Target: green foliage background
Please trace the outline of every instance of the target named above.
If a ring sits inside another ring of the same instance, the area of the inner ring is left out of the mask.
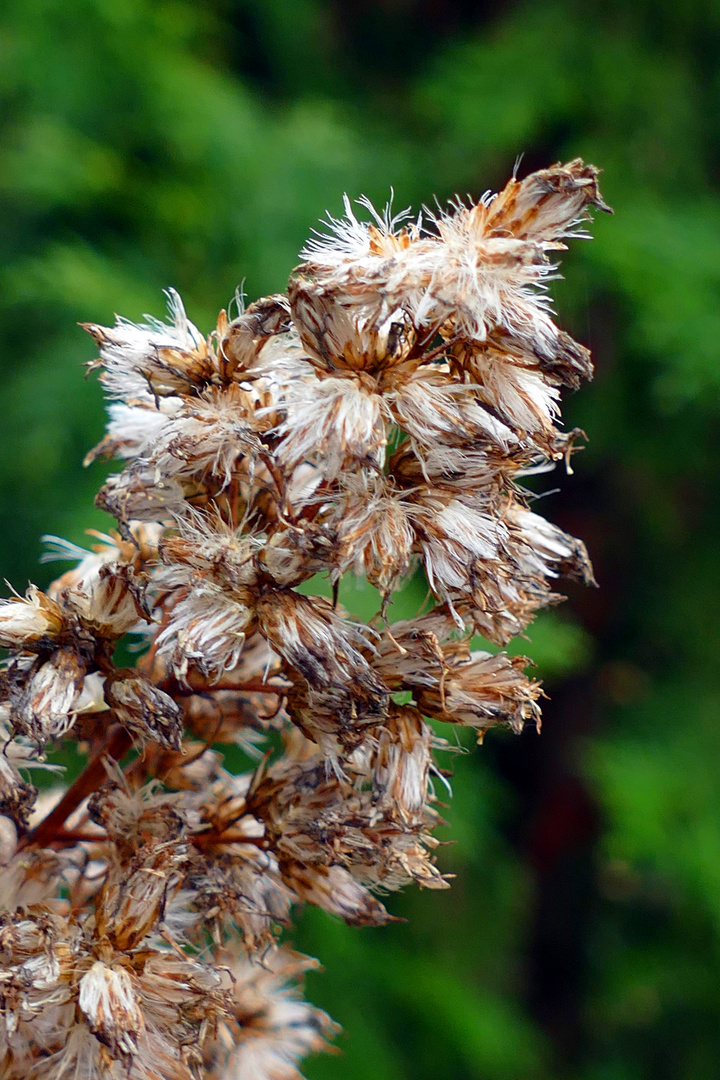
[[[347,192],[402,206],[502,186],[523,151],[522,172],[580,155],[604,168],[603,190],[617,216],[597,221],[592,244],[575,243],[555,292],[561,322],[594,350],[597,380],[566,403],[567,419],[588,431],[590,444],[542,511],[589,542],[601,591],[573,591],[570,605],[539,620],[523,648],[536,658],[549,693],[543,736],[491,734],[479,754],[457,760],[444,869],[457,875],[452,892],[394,897],[390,909],[410,920],[381,931],[350,929],[315,911],[304,912],[292,940],[324,961],[326,973],[310,976],[309,995],[344,1024],[340,1056],[311,1060],[308,1077],[353,1080],[714,1080],[720,1072],[720,605],[718,461],[720,454],[720,3],[716,0],[603,0],[481,3],[411,0],[5,0],[0,15],[1,374],[0,566],[17,589],[49,578],[36,564],[44,531],[82,542],[84,529],[109,524],[91,504],[104,470],[79,464],[104,427],[100,389],[80,371],[94,349],[75,323],[163,313],[163,287],[177,286],[194,321],[208,331],[242,280],[250,298],[282,288],[311,226]]]

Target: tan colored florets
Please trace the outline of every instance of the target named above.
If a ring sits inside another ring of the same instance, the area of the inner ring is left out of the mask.
[[[323,1048],[334,1024],[298,997],[297,982],[310,963],[277,943],[298,902],[312,903],[350,923],[380,925],[394,918],[379,898],[411,882],[433,889],[450,886],[435,857],[446,744],[432,722],[464,725],[482,737],[495,724],[539,726],[540,685],[525,674],[526,659],[476,647],[475,633],[501,646],[525,629],[537,610],[556,601],[559,576],[593,577],[585,546],[533,512],[522,478],[569,457],[577,433],[560,429],[560,390],[592,375],[588,351],[555,326],[546,290],[566,238],[583,235],[589,206],[604,208],[594,168],[575,160],[509,183],[501,195],[419,216],[380,214],[364,199],[365,222],[345,203],[346,215],[308,243],[286,292],[221,316],[206,337],[189,321],[178,294],[169,291],[170,320],[87,327],[98,344],[101,379],[110,398],[107,436],[87,458],[115,457],[124,462],[96,498],[118,523],[90,552],[50,537],[48,556],[77,563],[48,589],[0,601],[0,645],[11,653],[0,674],[0,1069],[3,1080],[297,1080],[301,1056]],[[39,798],[26,770],[46,767],[44,750],[71,741],[88,761],[75,782]],[[336,603],[339,581],[350,572],[379,590],[378,613],[368,624],[353,619]],[[424,572],[430,604],[423,614],[389,626],[386,616],[394,595],[415,572]],[[140,653],[136,669],[116,666],[116,648],[129,634]],[[227,771],[225,749],[240,746],[252,764],[239,776]]]

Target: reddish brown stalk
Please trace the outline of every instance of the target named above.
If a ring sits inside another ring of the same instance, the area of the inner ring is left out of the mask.
[[[266,851],[270,845],[267,837],[253,837],[240,833],[233,835],[229,827],[218,829],[214,827],[203,832],[196,832],[191,837],[193,845],[200,850],[205,850],[209,848],[219,848],[235,844],[250,845]]]
[[[63,840],[62,827],[67,819],[80,804],[100,786],[106,776],[104,765],[106,759],[120,760],[132,745],[131,738],[125,729],[117,727],[109,732],[105,742],[89,762],[84,772],[79,775],[64,795],[60,801],[46,817],[20,840],[19,848],[50,846],[57,840]]]
[[[46,842],[45,847],[54,850],[66,847],[73,847],[79,843],[102,843],[107,840],[103,835],[84,833],[81,831],[67,831],[63,829],[56,834],[52,839]]]
[[[267,694],[283,695],[291,688],[287,682],[283,685],[275,685],[257,680],[251,680],[240,683],[234,683],[231,681],[222,681],[203,688],[190,687],[191,693],[203,693],[208,691],[213,692],[220,690],[235,691],[239,693],[248,692]]]
[[[265,453],[260,455],[264,465],[265,465],[275,485],[280,501],[280,511],[284,517],[288,515],[290,509],[287,507],[286,488],[285,481],[281,472],[272,458],[269,454]]]
[[[231,691],[239,693],[249,692],[267,694],[283,695],[289,689],[289,685],[277,686],[257,680],[253,680],[241,683],[229,681],[220,681],[202,686],[189,685],[183,686],[170,676],[158,683],[159,687],[167,692],[171,692],[173,696],[186,696],[199,695],[221,691]]]

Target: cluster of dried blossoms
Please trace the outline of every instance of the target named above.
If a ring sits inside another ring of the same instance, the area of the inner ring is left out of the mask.
[[[592,374],[588,352],[555,326],[543,291],[565,237],[582,235],[589,205],[604,209],[594,168],[575,161],[510,182],[501,194],[414,221],[366,208],[372,220],[331,219],[329,234],[310,240],[285,293],[255,302],[204,338],[188,320],[178,296],[170,294],[171,322],[88,327],[99,347],[102,382],[110,398],[108,435],[93,453],[125,460],[97,497],[119,524],[88,553],[56,539],[49,555],[78,562],[44,593],[34,587],[0,605],[0,644],[12,653],[0,675],[0,1005],[2,1080],[88,1080],[92,1078],[293,1080],[301,1056],[323,1046],[333,1022],[299,997],[298,980],[310,962],[276,941],[297,902],[313,903],[353,924],[382,924],[390,918],[378,896],[413,881],[435,889],[447,884],[433,857],[442,771],[433,754],[445,746],[428,719],[485,730],[491,725],[537,723],[539,685],[524,674],[525,660],[470,649],[473,633],[502,646],[558,595],[552,589],[558,575],[592,576],[584,546],[530,510],[521,477],[570,454],[573,438],[557,428],[559,389]],[[334,586],[350,570],[377,587],[380,611],[367,626],[303,585],[321,573]],[[88,762],[74,784],[40,799],[26,772],[44,765],[44,748],[71,741]],[[414,619],[388,624],[388,602],[419,563],[435,605]],[[115,666],[116,646],[129,634],[146,646],[135,669]],[[228,769],[221,747],[239,747],[255,766],[239,776]]]

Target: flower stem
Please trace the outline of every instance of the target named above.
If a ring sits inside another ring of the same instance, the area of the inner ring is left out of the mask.
[[[105,742],[101,745],[84,770],[67,790],[60,801],[41,822],[19,840],[19,850],[32,846],[51,846],[54,840],[62,840],[61,827],[67,819],[82,802],[99,787],[106,776],[105,761],[111,758],[118,762],[132,745],[130,735],[124,728],[116,727],[109,731]]]

